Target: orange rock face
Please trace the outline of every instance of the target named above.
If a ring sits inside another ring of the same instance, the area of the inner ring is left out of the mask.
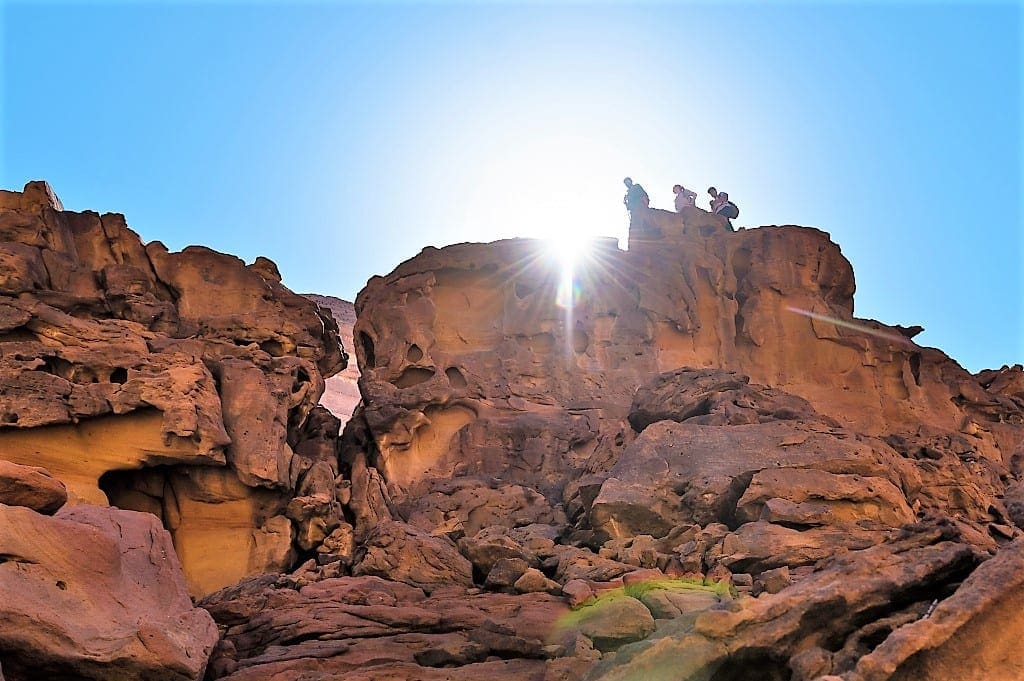
[[[498,679],[776,679],[844,681],[1020,677],[1013,644],[1024,623],[1018,597],[1024,521],[1024,374],[1018,365],[971,376],[943,353],[913,343],[914,329],[854,317],[854,270],[823,231],[788,225],[731,232],[723,219],[698,209],[634,211],[628,252],[600,239],[572,267],[538,241],[516,240],[428,249],[360,292],[352,334],[360,371],[345,378],[340,417],[356,406],[339,441],[339,420],[317,405],[327,377],[344,365],[335,318],[345,327],[347,310],[332,299],[294,296],[266,258],[249,265],[197,246],[173,255],[157,244],[143,246],[118,216],[66,213],[42,183],[0,196],[0,327],[1,451],[0,488],[27,508],[0,506],[23,526],[56,533],[94,513],[130,513],[80,504],[87,501],[146,511],[170,532],[192,591],[220,628],[205,678]],[[114,611],[116,631],[159,642],[160,660],[135,647],[121,656],[126,677],[170,669],[182,679],[202,675],[211,637],[176,638],[167,618],[154,632]],[[28,556],[28,561],[0,561],[0,588],[27,583],[20,613],[43,607],[53,569],[71,571],[64,549],[47,554],[23,534],[12,533],[0,554]],[[58,650],[60,673],[101,674],[119,661],[87,668]],[[15,628],[5,630],[0,606],[0,651],[29,649]],[[202,635],[208,628],[184,603],[169,610]],[[115,594],[121,587],[103,575],[77,578]],[[91,650],[89,636],[70,628],[76,651]],[[12,665],[15,681],[28,675],[21,652]]]
[[[64,212],[46,183],[34,182],[22,192],[0,192],[0,391],[0,457],[15,464],[43,467],[66,486],[71,503],[109,504],[154,513],[171,533],[193,593],[205,593],[254,573],[289,568],[296,554],[297,527],[284,513],[310,469],[324,458],[310,427],[331,417],[314,412],[324,386],[323,377],[344,368],[346,358],[338,341],[336,324],[312,302],[283,288],[273,263],[263,258],[248,267],[236,258],[196,246],[172,254],[158,242],[144,245],[120,215]],[[337,474],[332,445],[325,459]],[[334,494],[333,478],[320,493]]]
[[[388,276],[372,279],[356,301],[355,347],[361,367],[366,421],[374,447],[375,463],[394,496],[417,495],[435,479],[480,476],[529,484],[554,502],[575,470],[596,470],[636,434],[624,423],[637,389],[660,374],[682,367],[725,369],[807,401],[814,418],[866,438],[885,438],[873,445],[891,457],[901,454],[908,468],[900,482],[921,510],[955,508],[982,524],[1010,469],[1010,458],[1021,437],[1020,397],[988,389],[938,350],[917,346],[896,328],[853,317],[853,270],[824,232],[801,227],[767,227],[733,233],[708,214],[696,209],[682,215],[653,210],[633,227],[628,253],[600,241],[576,269],[572,304],[566,305],[558,261],[536,241],[510,241],[426,250]],[[973,481],[963,495],[950,499],[943,476]],[[684,419],[700,416],[705,407],[696,397]],[[936,452],[947,472],[937,475],[927,453]]]
[[[876,646],[889,674],[924,668],[920,650],[940,646],[933,659],[964,652],[963,644],[877,645],[954,592],[971,607],[940,636],[954,639],[986,621],[1021,622],[959,583],[990,555],[1000,556],[1018,535],[1024,500],[1019,483],[1024,404],[1017,368],[971,376],[940,351],[915,345],[912,330],[853,317],[853,269],[824,232],[790,225],[731,232],[721,219],[694,208],[677,214],[654,210],[635,215],[628,252],[599,240],[569,276],[540,241],[515,240],[426,250],[385,277],[373,278],[359,295],[353,345],[359,361],[362,402],[346,429],[340,455],[351,484],[347,506],[356,545],[337,569],[309,568],[304,579],[370,573],[418,586],[465,588],[466,573],[444,575],[458,559],[415,560],[457,549],[473,566],[473,583],[492,591],[515,591],[529,569],[541,590],[549,579],[579,608],[610,589],[626,589],[607,611],[581,611],[574,635],[551,653],[544,674],[553,678],[744,678],[750,664],[775,678],[857,678]],[[680,592],[672,578],[695,575],[706,583],[736,585],[739,601]],[[429,678],[397,653],[378,670],[398,678]],[[474,678],[471,660],[437,655],[460,668],[450,678]],[[625,645],[623,656],[595,665],[595,645],[605,651]],[[1009,654],[1002,648],[971,663],[980,669]],[[930,661],[925,679],[953,679]],[[623,613],[655,612],[654,623]],[[844,598],[850,612],[840,611],[833,598]],[[743,594],[762,594],[753,605]]]

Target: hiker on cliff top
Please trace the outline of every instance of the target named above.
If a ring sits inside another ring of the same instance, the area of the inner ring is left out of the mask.
[[[710,206],[713,213],[727,218],[728,226],[733,229],[731,219],[738,217],[738,206],[729,199],[729,195],[725,192],[718,192],[715,187],[709,187],[708,194],[712,197]]]
[[[676,196],[674,202],[675,208],[677,212],[681,212],[685,206],[689,206],[694,207],[697,196],[695,192],[691,191],[678,184],[673,186],[673,191]]]
[[[631,213],[640,207],[649,208],[649,198],[646,192],[640,184],[635,184],[630,177],[626,177],[623,181],[627,189],[626,193],[623,200],[624,204]]]

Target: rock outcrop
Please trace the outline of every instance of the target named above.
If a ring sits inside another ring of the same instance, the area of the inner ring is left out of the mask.
[[[236,258],[197,246],[172,254],[159,241],[144,245],[120,215],[66,212],[46,183],[32,182],[21,192],[0,192],[0,422],[0,459],[44,468],[64,485],[73,503],[107,504],[154,514],[171,533],[193,593],[205,593],[257,572],[289,569],[301,549],[296,540],[303,521],[291,520],[286,510],[293,497],[320,494],[334,498],[337,467],[333,444],[338,422],[316,408],[327,376],[344,367],[345,359],[333,320],[312,302],[285,289],[273,263],[263,257],[248,267]],[[337,515],[331,509],[320,530],[329,533]]]
[[[156,680],[179,681],[201,679],[219,633],[209,613],[192,605],[170,536],[152,514],[88,505],[68,506],[52,518],[27,509],[0,505],[0,652],[5,676],[10,681],[50,678]]]
[[[359,372],[357,363],[353,361],[348,363],[346,368],[334,375],[326,378],[324,394],[319,402],[343,422],[348,421],[360,400],[358,384]],[[303,294],[308,298],[314,301],[323,309],[330,310],[338,326],[340,339],[344,348],[353,348],[353,328],[356,318],[354,306],[351,302],[336,297],[316,294]]]
[[[207,611],[193,607],[170,537],[154,515],[88,505],[60,508],[67,498],[63,488],[45,470],[4,462],[0,466],[0,657],[7,680],[14,681],[48,678],[76,679],[191,680],[201,679],[219,632]]]
[[[312,568],[305,576],[359,574],[362,561],[398,566],[423,552],[423,541],[452,542],[472,564],[475,587],[515,592],[518,578],[534,568],[571,602],[579,603],[624,583],[696,576],[709,584],[734,584],[741,596],[725,609],[747,613],[749,593],[774,611],[794,609],[782,596],[803,588],[809,609],[831,607],[822,585],[847,570],[873,577],[881,546],[921,545],[920,554],[909,551],[906,577],[884,580],[838,629],[793,613],[792,649],[773,644],[768,628],[750,639],[790,673],[854,674],[855,662],[925,611],[906,612],[905,589],[942,603],[977,566],[1021,534],[1004,499],[1017,483],[1024,403],[1014,369],[972,376],[939,351],[918,346],[903,329],[853,317],[853,269],[823,231],[789,226],[730,232],[723,220],[694,208],[679,215],[652,210],[633,222],[628,253],[599,240],[569,281],[541,242],[519,240],[428,249],[387,276],[372,279],[357,299],[354,335],[363,401],[342,438],[342,465],[352,482],[348,507],[355,547],[341,569]],[[588,673],[636,678],[624,642],[688,637],[678,614],[669,624],[642,625],[620,639],[598,636],[602,663]],[[840,661],[814,665],[798,641],[813,634],[847,650]],[[378,527],[398,524],[419,543],[380,542]],[[722,665],[737,670],[757,661],[741,656],[696,667],[694,679]],[[569,653],[578,679],[596,656]],[[424,588],[398,569],[373,572]]]
[[[338,419],[317,406],[325,377],[343,364],[332,315],[283,288],[269,260],[248,265],[201,248],[170,255],[158,245],[141,246],[117,218],[65,213],[41,184],[3,195],[4,262],[0,363],[10,404],[2,431],[14,463],[45,467],[75,501],[104,501],[159,516],[220,635],[205,678],[250,679],[746,679],[839,681],[1017,679],[1022,671],[1013,646],[1024,622],[1019,600],[1024,514],[1024,372],[1019,365],[971,375],[939,351],[913,343],[917,330],[853,317],[853,269],[823,231],[789,225],[731,232],[725,220],[700,210],[635,212],[628,252],[599,239],[570,275],[541,241],[517,240],[429,249],[367,285],[357,298],[353,342],[359,365],[357,407],[337,440]],[[133,648],[123,662],[194,675],[174,657],[183,649],[204,662],[210,636],[169,642],[159,664]],[[35,523],[81,521],[82,505],[44,516],[63,500],[44,502],[31,493],[14,513]],[[45,473],[0,470],[0,481],[31,478],[40,488]],[[227,300],[212,304],[207,283],[215,281]],[[0,655],[17,648],[0,634]],[[196,616],[182,603],[175,616]]]

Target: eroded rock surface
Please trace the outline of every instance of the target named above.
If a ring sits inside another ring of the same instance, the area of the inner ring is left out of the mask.
[[[324,378],[346,365],[334,321],[312,302],[283,288],[274,263],[262,258],[247,266],[236,258],[197,246],[172,254],[158,242],[143,244],[121,215],[65,212],[47,184],[33,181],[21,192],[0,191],[0,394],[0,458],[19,465],[43,467],[66,487],[71,503],[107,504],[154,513],[171,532],[193,593],[205,593],[257,572],[290,569],[299,550],[297,528],[285,510],[317,462],[338,474],[334,443],[339,422],[316,412]],[[335,499],[334,477],[314,490]],[[329,504],[324,513],[336,518],[340,512]]]
[[[907,588],[942,603],[974,569],[1021,534],[1012,520],[1024,515],[1024,491],[1014,497],[1024,414],[1016,368],[972,376],[940,352],[914,344],[909,329],[853,318],[853,270],[824,232],[791,226],[729,232],[723,221],[695,208],[680,215],[653,210],[635,217],[627,253],[601,241],[577,271],[574,297],[568,298],[557,263],[537,241],[507,241],[426,250],[385,277],[372,279],[357,299],[354,345],[360,363],[362,404],[347,427],[340,455],[352,481],[350,503],[356,561],[364,546],[386,555],[375,531],[383,523],[404,522],[431,536],[453,541],[473,567],[473,584],[495,593],[515,594],[520,578],[533,569],[576,608],[628,584],[687,579],[735,588],[740,598],[726,603],[661,595],[615,602],[621,613],[595,619],[603,627],[628,629],[622,636],[578,631],[577,647],[551,659],[544,673],[562,678],[637,678],[637,670],[618,663],[651,640],[667,647],[712,608],[743,618],[774,598],[772,609],[791,618],[793,649],[774,643],[769,628],[751,635],[750,649],[772,649],[766,673],[810,679],[825,674],[852,674],[856,662],[925,610],[904,611]],[[862,606],[851,584],[851,622],[830,629],[781,596],[801,588],[810,610],[829,611],[846,573],[870,577],[889,560],[900,564],[893,577],[865,588]],[[757,655],[724,654],[693,668],[739,679]],[[323,565],[302,573],[313,580],[348,571]],[[394,541],[394,566],[418,553]],[[451,678],[471,678],[470,662],[458,661]],[[816,635],[829,641],[803,645]]]
[[[221,573],[201,591],[243,579],[202,599],[222,633],[206,677],[244,679],[745,679],[848,681],[981,679],[992,668],[1014,679],[1013,640],[1024,623],[1015,595],[1024,511],[1024,395],[1020,366],[970,375],[942,353],[913,343],[916,330],[853,317],[853,269],[824,232],[790,225],[730,232],[724,219],[694,208],[678,213],[635,211],[627,253],[605,239],[577,266],[574,285],[539,241],[518,240],[427,249],[388,275],[372,279],[357,298],[353,342],[358,357],[360,402],[337,442],[338,419],[314,405],[339,359],[331,319],[280,290],[275,267],[266,259],[247,266],[201,248],[171,255],[156,246],[124,248],[123,262],[153,277],[116,267],[93,281],[104,304],[71,312],[62,292],[90,278],[76,273],[55,289],[46,249],[29,239],[0,252],[13,271],[0,313],[15,342],[55,343],[74,368],[79,336],[129,345],[140,359],[123,373],[109,360],[82,389],[63,363],[36,359],[36,346],[11,346],[12,392],[24,405],[0,436],[40,437],[51,429],[85,454],[107,441],[110,461],[127,460],[138,471],[106,473],[98,486],[114,503],[158,514],[175,536],[175,548],[195,574]],[[92,467],[57,471],[39,459],[79,497],[96,492]],[[215,278],[239,306],[213,305],[192,282]],[[104,243],[70,231],[77,253],[102,253]],[[217,564],[221,555],[245,556],[228,576]],[[35,188],[4,200],[19,206],[44,190]],[[1001,629],[988,649],[975,643],[993,626]],[[21,451],[43,456],[36,440],[22,440]],[[107,217],[106,234],[125,235],[118,221]],[[954,658],[971,677],[949,671]]]
[[[356,361],[351,361],[347,367],[333,376],[326,378],[324,394],[319,402],[344,422],[350,418],[360,400],[360,395],[358,386],[359,370]],[[353,347],[353,328],[356,318],[354,306],[351,302],[332,296],[313,294],[303,294],[331,313],[338,326],[339,334],[343,347],[349,349]]]
[[[47,678],[156,680],[179,681],[201,679],[219,632],[207,611],[193,607],[170,536],[152,514],[86,505],[65,508],[52,518],[24,507],[0,505],[0,655],[7,681],[24,681]]]

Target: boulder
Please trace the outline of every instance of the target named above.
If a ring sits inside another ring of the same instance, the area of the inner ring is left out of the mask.
[[[364,542],[364,555],[353,565],[353,576],[367,575],[384,577],[415,586],[428,592],[447,586],[470,586],[473,582],[472,565],[448,539],[430,536],[408,525],[397,522],[385,522],[378,525]]]
[[[43,514],[53,514],[67,502],[67,492],[64,485],[43,468],[23,466],[0,459],[0,504],[26,507]]]
[[[210,614],[192,605],[171,539],[154,515],[94,506],[67,507],[51,518],[26,508],[0,505],[0,646],[4,651],[4,673],[9,681],[45,678],[168,680],[202,680],[208,658],[219,636]]]
[[[645,638],[655,630],[655,621],[647,607],[637,599],[621,594],[610,594],[601,597],[591,603],[582,605],[574,611],[566,626],[576,629],[593,642],[595,648],[602,651],[609,651],[631,642]]]

